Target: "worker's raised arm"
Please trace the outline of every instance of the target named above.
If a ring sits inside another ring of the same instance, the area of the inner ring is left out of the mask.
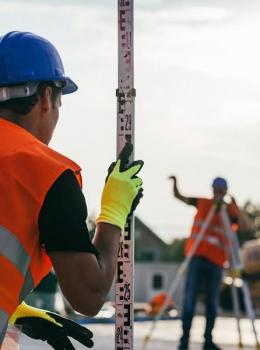
[[[173,180],[173,195],[178,199],[186,203],[186,204],[190,204],[190,198],[188,197],[186,197],[181,194],[180,193],[178,189],[177,183],[177,179],[176,176],[172,176],[174,175],[168,177],[170,178],[168,179]]]

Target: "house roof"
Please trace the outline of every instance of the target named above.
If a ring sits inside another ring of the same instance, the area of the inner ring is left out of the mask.
[[[144,233],[150,236],[156,243],[164,248],[167,248],[169,245],[166,243],[152,230],[138,217],[136,215],[135,219],[135,223],[136,229],[138,229]],[[137,237],[136,239],[138,239]]]

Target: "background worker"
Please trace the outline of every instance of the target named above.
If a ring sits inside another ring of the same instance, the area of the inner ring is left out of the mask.
[[[97,219],[96,233],[91,243],[86,225],[87,208],[81,189],[80,167],[71,160],[48,147],[58,120],[61,103],[61,95],[76,92],[77,85],[65,75],[61,59],[56,49],[49,41],[32,33],[15,31],[0,37],[0,194],[1,198],[0,209],[0,345],[4,337],[8,320],[12,324],[21,324],[25,333],[34,338],[45,340],[56,349],[74,349],[68,337],[74,337],[88,347],[93,346],[90,331],[53,313],[38,311],[23,304],[19,305],[50,270],[53,266],[64,296],[78,312],[91,316],[95,315],[103,304],[114,277],[120,234],[124,227],[128,216],[135,208],[142,196],[142,181],[137,175],[143,164],[142,160],[134,162],[125,168],[126,156],[124,149],[119,160],[110,167],[102,193],[100,214]],[[73,114],[72,123],[77,118]]]
[[[183,332],[179,346],[179,350],[184,350],[188,349],[190,331],[198,294],[202,286],[205,288],[206,300],[206,325],[204,335],[205,340],[203,350],[216,350],[221,349],[212,341],[212,333],[216,319],[219,301],[219,296],[222,279],[222,273],[224,265],[228,259],[227,254],[230,248],[229,243],[224,234],[219,211],[220,205],[224,203],[224,198],[228,190],[227,182],[224,178],[218,177],[214,179],[212,184],[213,194],[213,198],[202,198],[186,197],[179,193],[177,184],[177,180],[175,176],[168,177],[173,181],[173,193],[175,197],[189,205],[193,205],[197,208],[197,212],[195,216],[190,236],[187,240],[185,248],[185,255],[188,255],[194,244],[203,224],[207,218],[209,212],[214,205],[216,205],[216,211],[211,221],[188,266],[185,285],[182,315],[182,328]],[[239,209],[233,197],[231,197],[231,203],[227,205],[227,212],[232,223],[238,225],[242,219]]]

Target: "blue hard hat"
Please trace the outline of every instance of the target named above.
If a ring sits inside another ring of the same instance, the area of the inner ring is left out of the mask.
[[[68,77],[65,76],[64,68],[59,54],[55,47],[47,40],[39,36],[29,32],[12,31],[0,37],[0,86],[18,85],[22,83],[35,81],[39,82],[44,81],[57,81],[62,82],[62,94],[67,94],[75,92],[78,88],[76,84]]]
[[[217,188],[221,188],[227,190],[228,187],[227,182],[224,178],[220,177],[217,177],[213,180],[212,185],[213,189],[214,187]]]

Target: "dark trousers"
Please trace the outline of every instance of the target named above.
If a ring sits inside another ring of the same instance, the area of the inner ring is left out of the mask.
[[[201,257],[193,257],[189,265],[187,272],[184,294],[182,317],[182,321],[183,333],[182,340],[188,342],[190,331],[198,294],[202,287],[205,292],[206,300],[206,307],[205,311],[206,321],[206,326],[204,334],[205,340],[210,342],[212,339],[212,332],[217,314],[219,302],[219,296],[222,278],[222,268]]]

